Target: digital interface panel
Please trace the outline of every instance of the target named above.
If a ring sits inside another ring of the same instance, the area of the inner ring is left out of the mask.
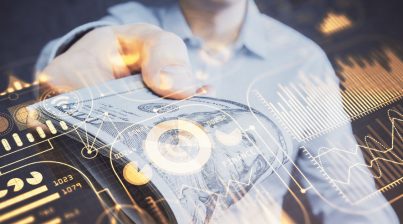
[[[120,83],[112,83],[77,91],[50,89],[42,79],[29,83],[8,72],[8,87],[0,95],[0,223],[182,223],[189,219],[196,223],[212,222],[233,223],[247,223],[258,216],[267,223],[276,222],[279,214],[283,223],[314,223],[310,213],[314,205],[307,206],[305,201],[308,193],[339,213],[365,215],[378,212],[391,204],[401,220],[403,125],[403,64],[399,49],[380,36],[354,37],[336,45],[337,37],[360,27],[364,20],[358,6],[353,5],[345,11],[356,10],[355,18],[344,12],[328,11],[320,22],[316,22],[315,30],[328,48],[338,80],[300,72],[294,78],[272,83],[274,76],[288,73],[297,61],[265,71],[253,78],[245,91],[246,101],[242,103],[226,99],[198,96],[186,101],[154,100],[141,82],[137,84],[130,79]],[[375,43],[378,47],[368,50],[364,57],[353,54],[337,54],[363,45],[370,46]],[[288,196],[283,204],[278,204],[277,188],[284,188]],[[267,176],[276,183],[270,188],[264,185]],[[310,18],[308,13],[299,15],[307,24]],[[133,111],[121,108],[116,105],[130,105]],[[202,71],[196,71],[202,79],[208,76]],[[298,155],[290,149],[297,145],[299,149]],[[296,156],[302,158],[303,164],[295,162]],[[302,166],[311,168],[308,173]],[[108,103],[108,98],[112,98],[114,103]],[[269,95],[267,89],[275,90]],[[247,197],[251,190],[253,196]]]

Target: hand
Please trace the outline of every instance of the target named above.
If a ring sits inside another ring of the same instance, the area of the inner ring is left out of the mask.
[[[161,96],[174,99],[183,99],[205,91],[206,87],[200,87],[192,72],[187,52],[186,46],[182,40],[174,34],[166,32],[155,26],[147,24],[133,24],[127,25],[104,27],[96,29],[88,33],[78,41],[65,52],[54,59],[40,74],[46,77],[48,84],[55,87],[66,87],[74,89],[95,85],[113,79],[127,76],[136,71],[141,71],[144,83],[154,92]]]

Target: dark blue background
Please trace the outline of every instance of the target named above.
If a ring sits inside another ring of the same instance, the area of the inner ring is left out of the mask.
[[[348,56],[358,56],[364,59],[373,60],[369,53],[375,50],[381,50],[386,47],[393,49],[397,55],[402,55],[403,31],[402,27],[403,15],[403,1],[399,0],[376,1],[372,0],[256,0],[261,11],[289,25],[315,41],[325,50],[332,62],[337,58],[344,58]],[[78,25],[95,20],[105,15],[106,9],[110,6],[123,2],[118,0],[37,0],[33,1],[13,0],[2,0],[0,4],[0,93],[8,84],[8,75],[13,74],[27,81],[31,81],[34,62],[41,49],[48,41],[64,34]],[[354,23],[353,28],[349,29],[328,37],[322,35],[317,28],[328,11],[346,14]],[[288,195],[286,210],[291,212],[292,216],[298,220],[298,211],[294,212],[292,198]],[[399,211],[403,211],[402,202],[397,202],[393,206]],[[142,1],[151,4],[164,4],[169,0],[161,1]],[[385,67],[389,66],[386,58],[378,57]],[[393,189],[391,193],[396,194],[396,190],[401,192],[400,187]]]
[[[329,55],[331,60],[335,57],[354,54],[366,57],[367,53],[385,45],[390,46],[400,53],[403,39],[403,31],[402,26],[403,16],[402,12],[403,1],[397,0],[378,1],[372,0],[257,0],[258,7],[265,13],[287,24],[301,32],[321,45]],[[41,48],[50,40],[64,34],[78,25],[95,20],[103,16],[109,6],[123,2],[119,0],[37,0],[33,1],[13,0],[2,0],[0,4],[0,26],[1,30],[0,41],[0,75],[1,73],[0,90],[7,85],[6,79],[8,73],[12,72],[26,80],[30,80],[33,64]],[[337,34],[329,38],[322,35],[318,32],[317,27],[328,11],[340,12],[348,15],[357,24],[353,28]],[[150,4],[164,4],[170,0],[149,1],[141,0]]]

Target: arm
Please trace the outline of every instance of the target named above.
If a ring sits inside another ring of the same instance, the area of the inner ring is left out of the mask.
[[[191,70],[186,47],[182,40],[174,34],[166,32],[154,25],[139,22],[146,22],[155,23],[151,10],[137,3],[128,3],[113,7],[109,10],[110,14],[99,21],[86,24],[77,28],[60,38],[49,43],[43,50],[37,62],[37,74],[46,78],[50,84],[56,87],[64,86],[74,89],[98,84],[111,79],[123,77],[135,72],[140,71],[147,86],[159,95],[177,99],[185,98],[195,94],[199,88]]]

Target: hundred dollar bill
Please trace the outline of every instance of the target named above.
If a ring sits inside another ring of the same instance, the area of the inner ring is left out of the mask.
[[[194,97],[186,100],[176,101],[157,97],[144,86],[139,76],[132,76],[125,78],[111,81],[102,85],[83,89],[57,96],[33,105],[36,110],[40,110],[49,119],[62,120],[79,131],[81,140],[90,151],[94,150],[109,157],[113,167],[133,163],[144,172],[149,180],[142,178],[133,181],[121,180],[125,184],[144,184],[148,181],[154,184],[172,209],[178,223],[208,223],[215,213],[220,213],[238,201],[256,184],[273,173],[273,171],[286,162],[285,154],[286,146],[285,140],[279,129],[269,118],[255,110],[237,102],[209,97]],[[269,134],[277,139],[278,144],[268,145],[263,142]]]

